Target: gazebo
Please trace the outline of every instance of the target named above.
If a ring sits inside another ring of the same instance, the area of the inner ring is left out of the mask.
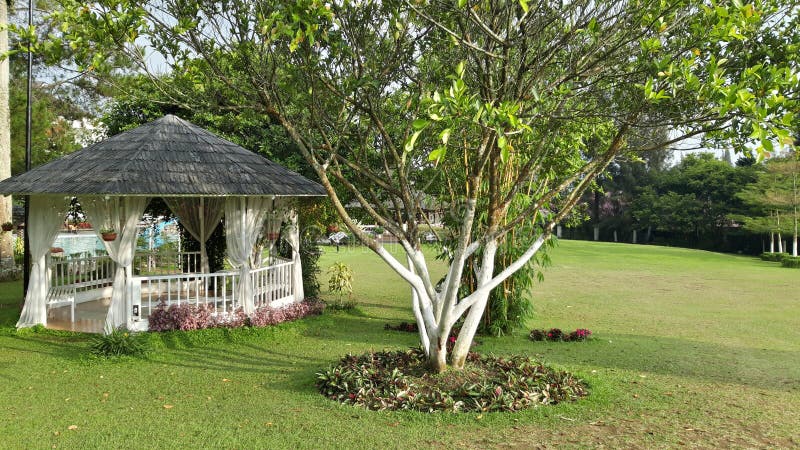
[[[29,288],[17,327],[47,326],[49,309],[68,308],[74,324],[76,304],[101,300],[108,307],[103,328],[105,332],[123,326],[131,330],[146,329],[148,316],[158,304],[212,304],[219,315],[241,309],[248,315],[261,306],[277,306],[303,300],[297,214],[292,205],[292,198],[326,195],[321,185],[173,115],[168,116],[122,133],[24,173],[0,182],[0,195],[30,195],[29,231],[32,266]],[[200,244],[200,252],[178,254],[168,265],[181,271],[134,271],[138,226],[150,199],[161,197],[184,227]],[[63,224],[72,197],[77,197],[99,239],[103,230],[113,230],[117,235],[102,238],[107,255],[70,260],[50,258],[50,249]],[[205,243],[224,217],[228,260],[234,269],[210,274]],[[274,244],[281,226],[292,253],[291,259],[269,258],[264,263],[257,249],[259,243]]]

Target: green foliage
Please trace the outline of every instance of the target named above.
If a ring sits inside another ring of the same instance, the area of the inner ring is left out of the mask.
[[[800,257],[796,257],[788,256],[788,255],[781,259],[781,265],[782,267],[793,268],[800,268]]]
[[[90,339],[89,348],[93,355],[104,357],[135,356],[144,356],[149,350],[149,337],[148,333],[132,332],[123,327],[120,327],[105,335],[95,335]]]
[[[696,155],[686,155],[679,164],[667,170],[654,174],[651,184],[641,187],[631,206],[631,214],[640,227],[645,228],[651,227],[653,231],[666,236],[668,242],[677,244],[716,248],[724,248],[726,235],[732,224],[730,217],[748,211],[745,204],[737,194],[743,187],[756,179],[759,168],[750,166],[740,167],[733,166],[728,162],[717,160],[711,153]]]
[[[420,348],[406,351],[371,352],[356,356],[349,355],[341,359],[339,363],[317,374],[317,387],[322,394],[333,400],[374,410],[414,410],[426,412],[444,411],[457,412],[478,412],[519,411],[530,407],[575,401],[588,394],[585,383],[571,374],[549,368],[527,357],[516,356],[505,358],[469,353],[466,369],[435,375],[425,374],[426,358]]]
[[[781,262],[784,258],[788,256],[787,254],[783,253],[776,253],[765,252],[760,255],[760,259],[765,261],[776,262]]]
[[[336,301],[328,301],[328,306],[333,309],[350,309],[355,306],[355,302],[352,298],[353,286],[352,288],[353,273],[350,267],[341,262],[336,262],[328,268],[329,279],[328,284],[329,292],[337,295]],[[347,301],[342,300],[345,293],[347,296]]]

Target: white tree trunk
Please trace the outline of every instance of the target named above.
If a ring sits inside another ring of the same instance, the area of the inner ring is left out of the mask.
[[[775,236],[774,232],[770,232],[769,234],[770,236],[770,240],[769,251],[770,253],[774,253],[775,249]]]
[[[11,176],[11,154],[10,131],[9,92],[9,59],[5,58],[0,63],[0,180],[5,179]],[[13,264],[13,253],[12,234],[8,232],[0,232],[0,267],[9,264]],[[8,21],[8,3],[4,0],[0,0],[0,47],[0,53],[6,53],[8,49],[8,32],[6,28]],[[0,223],[12,222],[12,198],[0,196]]]
[[[635,228],[632,233],[632,242],[633,244],[637,244],[637,231]]]
[[[777,233],[778,252],[779,253],[783,253],[783,243],[782,236],[780,232]]]
[[[593,237],[594,241],[599,241],[599,236],[600,230],[598,225],[594,225],[593,228]]]
[[[618,236],[616,228],[613,232],[613,236],[614,242],[618,242]]]

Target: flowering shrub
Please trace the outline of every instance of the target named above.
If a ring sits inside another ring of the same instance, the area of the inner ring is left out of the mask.
[[[534,341],[562,341],[566,342],[581,341],[585,341],[590,337],[592,333],[590,330],[581,328],[566,334],[560,329],[556,328],[552,328],[546,331],[542,329],[533,329],[529,335],[530,339]]]
[[[166,331],[179,330],[183,331],[210,328],[236,328],[246,326],[266,326],[294,320],[311,315],[321,314],[325,305],[318,301],[307,300],[299,303],[293,303],[282,308],[259,307],[249,318],[240,307],[231,312],[217,311],[213,304],[176,304],[168,306],[162,300],[148,317],[148,331]]]
[[[317,387],[322,394],[333,400],[374,410],[414,410],[427,412],[442,411],[460,412],[517,411],[539,404],[544,405],[576,400],[588,394],[584,383],[569,373],[552,369],[526,357],[501,358],[469,353],[464,370],[434,375],[427,373],[425,355],[419,348],[406,351],[370,352],[359,356],[349,355],[341,359],[339,363],[317,374]]]
[[[317,301],[307,300],[299,303],[293,303],[281,308],[262,307],[257,309],[254,314],[250,316],[250,322],[252,326],[264,326],[275,325],[283,322],[296,320],[311,315],[318,315],[322,313],[324,309],[324,303]]]

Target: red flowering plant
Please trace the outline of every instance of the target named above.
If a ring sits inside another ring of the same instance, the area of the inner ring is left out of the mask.
[[[540,329],[534,329],[529,333],[529,338],[534,341],[548,341],[557,342],[561,341],[566,342],[585,341],[591,337],[592,333],[589,329],[580,328],[568,333],[564,333],[560,328],[552,328],[548,330]]]

